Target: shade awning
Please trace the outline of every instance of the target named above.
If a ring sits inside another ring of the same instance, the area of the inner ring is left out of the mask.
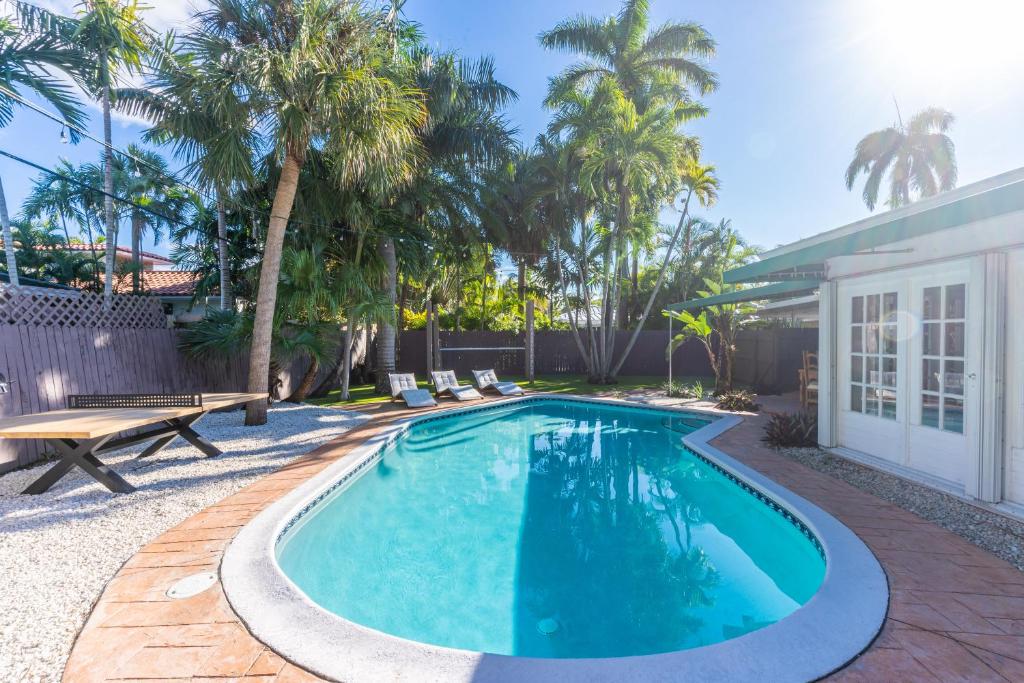
[[[805,278],[810,276],[821,277],[826,259],[856,254],[897,242],[920,237],[954,227],[1024,209],[1024,182],[1018,181],[961,198],[921,211],[882,222],[854,232],[838,235],[830,239],[819,239],[805,246],[727,271],[722,279],[727,283],[762,282]]]
[[[667,310],[677,311],[701,308],[715,305],[784,298],[817,290],[821,281],[817,279],[802,279],[804,280],[780,282],[728,292],[704,298],[693,299],[667,306]]]

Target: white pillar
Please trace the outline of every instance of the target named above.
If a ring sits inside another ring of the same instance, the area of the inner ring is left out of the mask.
[[[995,503],[1002,499],[1003,484],[1004,438],[1005,365],[1007,261],[1004,253],[991,253],[984,256],[983,340],[979,376],[981,380],[979,411],[980,453],[978,479],[978,497],[983,501]]]
[[[838,315],[837,282],[822,282],[819,292],[819,329],[818,360],[819,364],[818,391],[818,444],[825,449],[837,446],[836,421],[840,401],[839,390],[842,384],[837,377],[837,321]]]

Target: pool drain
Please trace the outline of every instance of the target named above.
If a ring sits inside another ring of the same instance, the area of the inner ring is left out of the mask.
[[[173,584],[166,592],[167,597],[174,599],[183,599],[195,596],[213,586],[217,581],[217,574],[214,572],[204,572],[197,574],[191,575],[180,580]]]
[[[558,630],[559,624],[557,620],[553,618],[545,618],[537,622],[537,629],[539,633],[545,636],[551,636]]]

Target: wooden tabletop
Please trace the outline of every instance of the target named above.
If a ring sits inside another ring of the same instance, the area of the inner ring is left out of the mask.
[[[232,406],[266,398],[267,394],[251,393],[203,393],[203,407],[112,408],[66,409],[0,419],[0,438],[22,439],[51,438],[92,439],[123,431],[158,423],[165,420]]]

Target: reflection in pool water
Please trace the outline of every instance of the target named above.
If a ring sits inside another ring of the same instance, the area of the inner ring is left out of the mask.
[[[824,576],[825,564],[817,549],[793,524],[682,446],[682,435],[703,424],[692,415],[579,402],[542,400],[415,424],[365,475],[312,511],[283,538],[277,550],[280,567],[313,601],[348,620],[400,637],[443,646],[502,654],[541,657],[608,657],[658,653],[701,646],[742,635],[785,617],[814,595]]]

